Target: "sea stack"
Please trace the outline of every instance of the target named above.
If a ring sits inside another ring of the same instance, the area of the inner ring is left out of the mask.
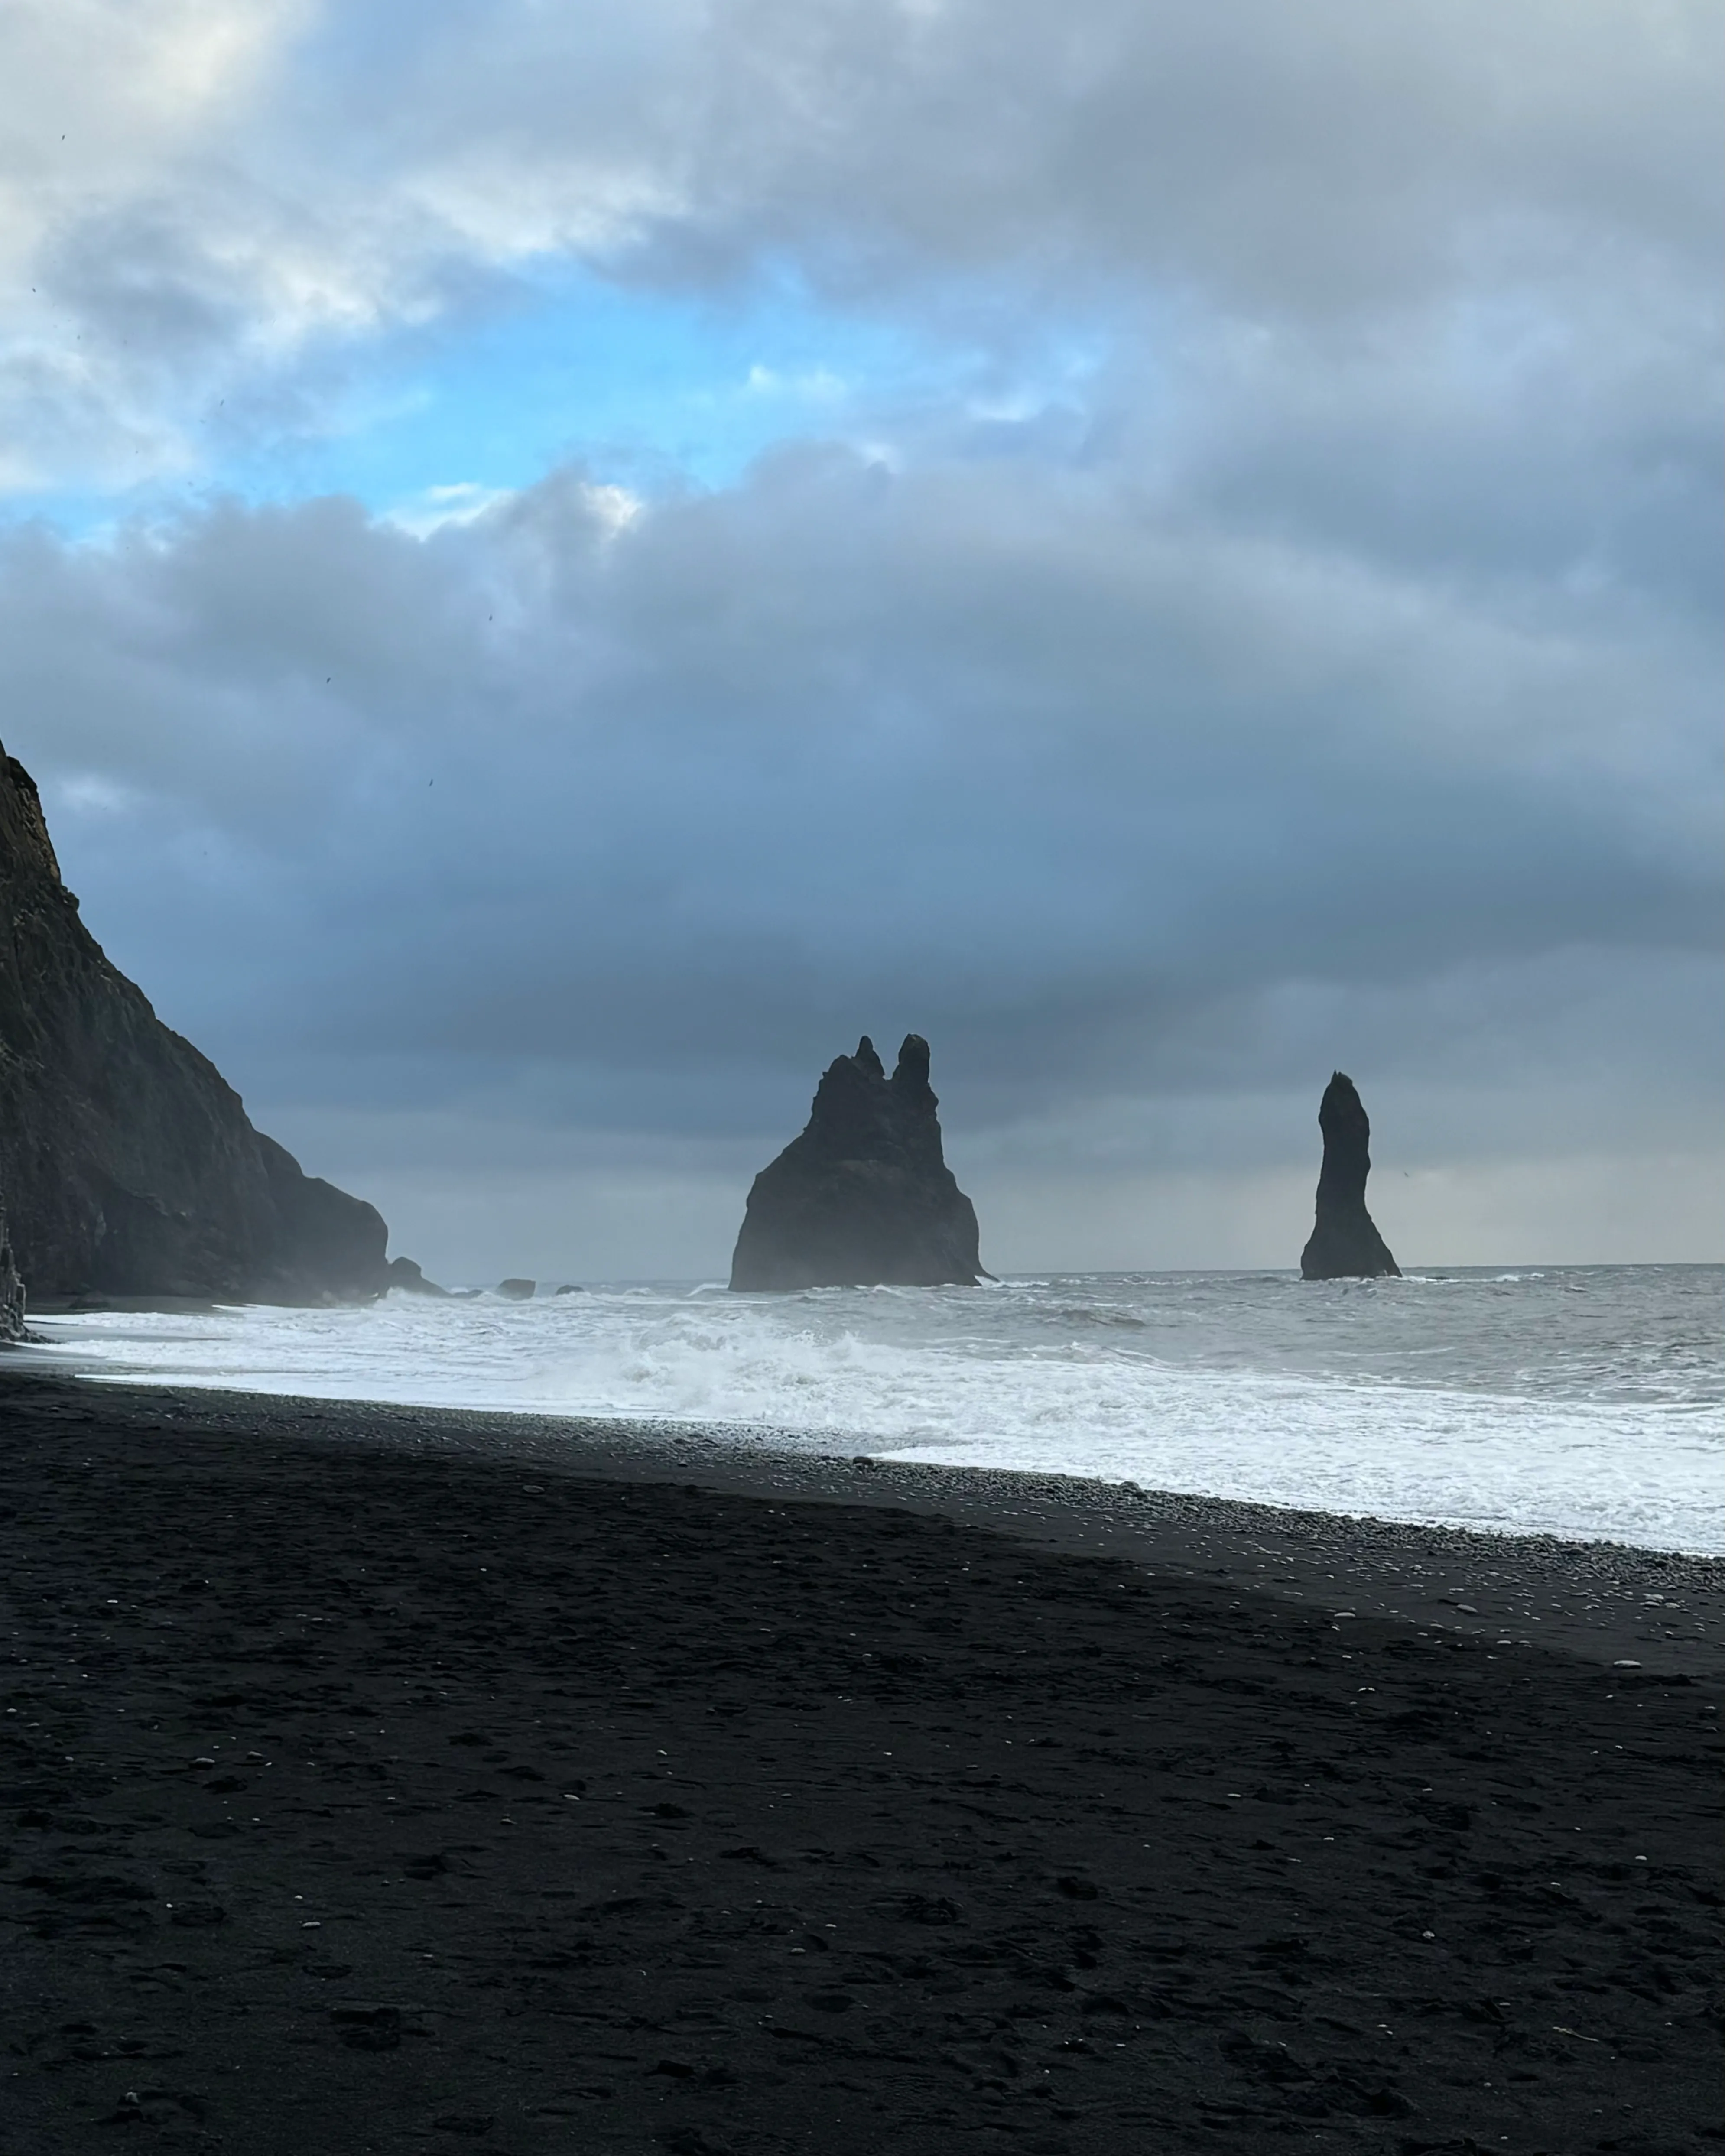
[[[1364,1192],[1369,1171],[1369,1121],[1353,1080],[1339,1071],[1332,1074],[1320,1105],[1319,1122],[1324,1142],[1313,1231],[1301,1255],[1301,1276],[1307,1280],[1399,1276],[1400,1270],[1367,1210]]]
[[[906,1036],[891,1079],[867,1035],[853,1055],[838,1057],[823,1075],[805,1129],[754,1179],[736,1247],[730,1283],[732,1291],[789,1291],[829,1286],[976,1284],[982,1272],[976,1212],[944,1162],[937,1097],[929,1086],[929,1045],[915,1034]]]
[[[288,1152],[251,1126],[240,1100],[204,1055],[157,1019],[143,993],[110,963],[80,917],[78,901],[63,883],[36,787],[25,768],[0,749],[0,1174],[17,1265],[35,1300],[78,1296],[174,1296],[308,1304],[373,1299],[388,1286],[386,1224],[373,1207],[305,1173]]]
[[[449,1299],[450,1291],[426,1278],[418,1263],[403,1256],[397,1256],[386,1268],[385,1284],[387,1288],[430,1298]]]

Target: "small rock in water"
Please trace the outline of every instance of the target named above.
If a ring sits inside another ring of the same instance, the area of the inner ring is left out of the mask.
[[[511,1300],[528,1300],[535,1295],[537,1282],[531,1279],[511,1277],[500,1282],[496,1291],[499,1296]]]

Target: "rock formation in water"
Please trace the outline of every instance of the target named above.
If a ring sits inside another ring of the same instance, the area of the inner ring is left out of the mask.
[[[926,1040],[907,1035],[890,1080],[869,1038],[864,1036],[855,1055],[838,1057],[821,1079],[805,1130],[753,1181],[733,1258],[732,1290],[794,1290],[819,1286],[974,1284],[982,1275],[976,1213],[945,1163]]]
[[[433,1298],[449,1299],[451,1291],[426,1277],[417,1262],[399,1255],[388,1265],[385,1276],[385,1288]]]
[[[1324,1142],[1313,1231],[1301,1255],[1301,1276],[1308,1280],[1399,1276],[1400,1270],[1366,1209],[1365,1189],[1370,1167],[1368,1118],[1351,1078],[1336,1071],[1325,1091],[1318,1115]]]
[[[158,1019],[141,992],[114,968],[80,919],[77,901],[63,884],[34,783],[22,765],[0,750],[0,1172],[18,1267],[34,1297],[167,1295],[301,1303],[371,1299],[388,1286],[386,1225],[374,1207],[306,1175],[283,1147],[251,1127],[239,1097],[203,1055]]]

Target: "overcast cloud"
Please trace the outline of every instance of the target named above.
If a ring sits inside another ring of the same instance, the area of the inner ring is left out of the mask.
[[[1374,1114],[1385,1233],[1425,1261],[1719,1255],[1719,443],[1716,11],[1700,6],[1113,5],[348,6],[85,2],[10,10],[0,42],[13,116],[1,210],[0,732],[42,779],[67,874],[105,946],[307,1162],[382,1203],[402,1247],[454,1276],[712,1272],[723,1265],[748,1177],[798,1124],[817,1070],[861,1031],[929,1034],[953,1157],[998,1265],[1292,1262],[1307,1223],[1317,1093],[1334,1064],[1353,1070]],[[581,285],[620,294],[642,382],[626,450],[568,409],[559,451],[525,480],[485,462],[495,413],[526,390],[495,357],[425,373],[538,307],[579,347]],[[690,398],[650,387],[668,304],[713,326],[712,414],[773,377],[774,322],[788,294],[832,359],[779,405],[775,440],[721,484],[695,475]],[[439,412],[440,449],[399,499],[367,482],[367,436],[416,401]],[[724,381],[738,319],[762,325],[757,382]],[[341,480],[333,493],[295,484],[309,444]]]

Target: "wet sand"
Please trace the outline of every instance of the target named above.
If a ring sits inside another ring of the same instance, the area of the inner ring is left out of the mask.
[[[0,1373],[5,1673],[0,2146],[35,2150],[674,2152],[1039,2150],[1684,2151],[1719,2147],[1717,1768],[1720,1564],[1604,1548],[1493,1540],[1032,1480],[823,1461],[606,1429],[80,1383],[19,1363]]]

